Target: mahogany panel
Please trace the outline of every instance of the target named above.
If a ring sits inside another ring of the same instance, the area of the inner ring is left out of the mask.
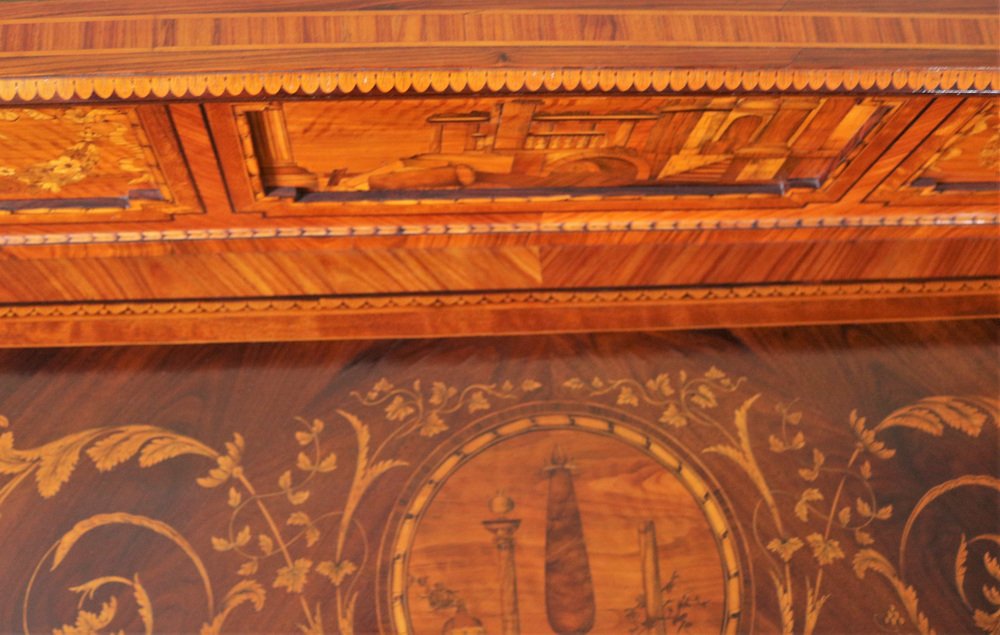
[[[373,633],[694,632],[826,633],[900,631],[991,632],[997,620],[997,521],[1000,505],[997,462],[1000,374],[996,322],[973,321],[671,333],[340,343],[0,351],[0,569],[0,630],[23,632],[99,628],[176,632],[322,632]]]

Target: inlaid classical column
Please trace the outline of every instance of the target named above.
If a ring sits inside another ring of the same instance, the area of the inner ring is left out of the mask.
[[[490,501],[490,509],[502,517],[482,521],[483,525],[493,536],[498,553],[498,561],[503,635],[520,635],[520,629],[517,590],[515,550],[515,534],[520,524],[520,519],[506,518],[506,514],[513,510],[514,502],[503,494],[499,494]]]
[[[646,622],[649,626],[650,632],[656,635],[666,635],[665,624],[663,615],[662,596],[662,589],[659,568],[658,548],[656,537],[655,523],[650,520],[639,525],[639,543],[642,568],[644,606],[646,614]]]
[[[251,131],[261,178],[266,187],[302,189],[316,189],[318,184],[316,175],[296,164],[283,110],[280,103],[271,103],[258,110],[250,110],[246,112]]]

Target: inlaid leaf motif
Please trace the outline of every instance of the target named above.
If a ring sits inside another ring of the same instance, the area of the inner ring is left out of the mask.
[[[852,410],[850,414],[850,425],[858,441],[857,445],[860,450],[866,451],[881,459],[889,459],[895,456],[895,450],[886,447],[884,443],[876,439],[876,434],[874,430],[867,429],[865,425],[866,421],[865,417],[859,417],[856,410]]]
[[[524,379],[521,384],[521,390],[526,393],[535,391],[541,388],[542,384],[534,379]]]
[[[433,382],[432,386],[431,395],[428,400],[428,403],[433,406],[439,406],[444,404],[450,399],[454,397],[458,392],[456,388],[449,386],[442,382]]]
[[[165,434],[161,431],[160,435],[148,442],[139,452],[139,467],[151,467],[168,459],[188,454],[194,454],[211,458],[216,457],[216,452],[200,442],[185,436],[177,434]]]
[[[402,421],[414,413],[415,409],[407,403],[405,399],[400,395],[396,395],[385,410],[387,419],[391,421]]]
[[[59,440],[43,446],[34,451],[39,458],[39,464],[35,475],[39,493],[44,498],[49,498],[55,495],[69,479],[79,460],[80,453],[85,445],[95,436],[93,431],[85,431]]]
[[[1000,411],[1000,400],[975,397],[933,396],[896,410],[885,418],[878,426],[879,430],[895,427],[903,427],[917,430],[940,437],[946,427],[958,430],[974,438],[979,436],[984,425],[990,421],[997,422]]]
[[[334,471],[337,466],[337,455],[334,453],[330,453],[325,457],[323,458],[317,466],[317,472],[326,473]]]
[[[994,586],[988,585],[983,585],[983,592],[984,596],[992,605],[1000,607],[1000,589]]]
[[[86,451],[99,471],[108,471],[134,456],[142,445],[156,436],[156,430],[148,426],[136,426],[115,431],[96,442]]]
[[[274,550],[274,546],[273,541],[271,537],[265,534],[260,534],[258,537],[258,545],[261,551],[265,555],[270,555]]]
[[[206,488],[212,488],[221,485],[242,470],[240,465],[245,444],[242,434],[234,433],[233,441],[225,443],[226,454],[217,457],[217,467],[210,470],[207,476],[195,479],[199,485]]]
[[[137,573],[133,578],[133,593],[136,603],[138,612],[143,623],[146,635],[151,635],[153,632],[154,621],[153,616],[152,602],[147,592],[141,583]]]
[[[687,417],[682,414],[678,409],[675,404],[671,403],[663,412],[660,417],[659,421],[676,428],[680,428],[686,426],[688,422]]]
[[[321,534],[315,525],[309,525],[304,532],[307,547],[312,547],[319,541]]]
[[[867,518],[871,518],[874,514],[872,509],[870,505],[865,501],[860,498],[856,498],[856,505],[859,515]]]
[[[254,575],[258,570],[259,564],[257,558],[252,558],[241,565],[238,569],[237,573],[242,576],[247,576]]]
[[[315,569],[316,572],[326,577],[336,586],[340,586],[344,579],[356,571],[357,567],[351,560],[345,560],[336,563],[329,561],[320,562]]]
[[[248,603],[258,612],[262,610],[266,597],[266,590],[256,580],[242,580],[232,587],[223,600],[223,608],[210,622],[203,625],[200,631],[200,635],[218,635],[226,619],[231,612],[240,605]]]
[[[151,531],[174,543],[187,557],[198,573],[204,588],[209,614],[214,613],[214,595],[208,573],[198,553],[188,541],[172,527],[159,520],[143,516],[122,512],[95,515],[80,521],[60,538],[53,555],[51,570],[58,568],[77,542],[91,531],[110,525],[124,525]]]
[[[718,402],[714,392],[705,383],[698,386],[697,392],[691,399],[692,403],[704,409],[715,408],[718,404]]]
[[[893,587],[907,612],[908,616],[921,634],[934,635],[935,631],[930,625],[928,618],[919,610],[917,595],[914,588],[903,583],[892,564],[878,551],[869,548],[858,551],[853,558],[853,567],[856,575],[859,579],[863,579],[868,570],[875,571],[884,577]]]
[[[996,580],[1000,581],[1000,561],[989,553],[985,553],[983,557],[984,566],[989,574]]]
[[[141,467],[150,467],[171,458],[187,454],[193,454],[214,458],[217,452],[194,439],[153,426],[135,425],[116,429],[91,445],[87,452],[99,471],[108,471],[131,458],[139,451],[139,463]]]
[[[249,526],[245,525],[239,532],[235,538],[234,543],[236,546],[240,547],[244,546],[250,542],[251,536],[251,530]]]
[[[290,489],[292,484],[292,480],[291,471],[285,470],[279,477],[278,481],[278,485],[284,492]]]
[[[372,459],[370,452],[370,432],[368,427],[356,416],[344,410],[337,410],[338,414],[348,421],[354,430],[356,435],[358,447],[356,464],[354,477],[343,510],[337,540],[337,550],[342,549],[346,537],[346,533],[358,504],[372,482],[385,472],[393,468],[408,465],[405,461],[391,459],[369,464]]]
[[[711,366],[704,374],[705,377],[709,379],[715,379],[720,380],[726,378],[726,373],[715,366]]]
[[[111,597],[107,602],[103,603],[99,612],[95,613],[79,609],[74,625],[66,625],[53,631],[53,635],[92,635],[109,626],[117,612],[117,601],[116,597]]]
[[[996,611],[991,614],[981,610],[976,609],[974,613],[974,621],[977,627],[990,635],[994,635],[1000,631],[1000,610]]]
[[[384,377],[377,381],[367,395],[369,399],[375,399],[382,393],[392,391],[395,386]]]
[[[419,432],[420,435],[426,437],[432,437],[448,429],[448,427],[437,413],[438,412],[432,411],[424,419],[421,424]]]
[[[854,537],[856,542],[860,545],[866,546],[874,543],[874,538],[867,532],[861,529],[856,529],[854,532]]]
[[[303,526],[311,524],[311,519],[307,513],[300,511],[296,511],[291,514],[287,520],[287,524],[293,526]]]
[[[846,527],[850,523],[851,517],[851,508],[848,506],[844,506],[838,514],[838,520],[842,526]]]
[[[13,444],[14,440],[12,432],[4,432],[0,437],[0,474],[17,474],[26,470],[35,465],[36,461],[22,451],[14,449]]]
[[[813,464],[812,468],[802,468],[798,470],[799,475],[805,480],[811,482],[816,480],[819,476],[821,468],[825,462],[825,454],[817,448],[813,448]]]
[[[716,445],[704,449],[703,452],[719,454],[732,460],[745,470],[749,470],[751,469],[743,453],[738,449],[732,446],[722,445]]]
[[[304,431],[300,430],[295,433],[295,437],[299,445],[304,446],[309,444],[313,441],[314,435],[311,431]]]
[[[620,391],[616,401],[617,405],[627,405],[635,407],[639,406],[639,400],[632,388],[628,386],[623,386]]]
[[[297,456],[296,465],[300,470],[307,471],[312,471],[314,467],[312,460],[305,452],[299,452]]]
[[[786,540],[782,540],[777,538],[771,540],[767,545],[767,549],[774,552],[785,562],[789,562],[795,553],[805,545],[802,540],[794,536]]]
[[[308,579],[308,574],[312,566],[312,561],[306,558],[301,558],[296,560],[290,565],[280,568],[272,585],[275,588],[284,588],[291,593],[302,593],[304,586]]]
[[[792,635],[794,631],[794,613],[792,595],[789,588],[771,571],[771,577],[777,593],[781,616],[781,635]]]
[[[821,566],[832,564],[835,560],[844,558],[845,555],[840,546],[839,541],[825,537],[818,533],[814,533],[806,537],[806,539],[812,549],[815,558]]]
[[[669,397],[675,393],[675,392],[670,383],[670,379],[668,373],[660,373],[655,378],[647,380],[646,387],[651,393],[655,393],[659,392],[663,397]]]
[[[954,572],[956,587],[957,591],[965,604],[969,607],[969,602],[965,590],[965,579],[967,570],[968,549],[966,535],[962,533],[955,560]]]
[[[872,469],[871,462],[866,460],[861,465],[859,469],[860,476],[866,480],[870,480],[872,476]]]
[[[787,442],[773,434],[769,436],[769,446],[772,452],[779,453],[791,450],[797,450],[802,449],[805,445],[805,438],[803,432],[797,432],[790,441]]]
[[[490,409],[492,407],[482,391],[475,391],[470,395],[468,405],[468,411],[470,414],[478,411]]]
[[[794,513],[802,522],[807,522],[809,514],[809,502],[822,501],[824,497],[821,491],[815,488],[808,488],[803,491],[794,507]]]

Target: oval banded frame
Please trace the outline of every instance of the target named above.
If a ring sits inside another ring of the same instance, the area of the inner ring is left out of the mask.
[[[572,430],[611,438],[641,452],[672,473],[687,489],[701,509],[716,541],[725,580],[722,634],[733,635],[746,630],[743,596],[744,573],[736,538],[725,513],[725,507],[699,472],[699,468],[684,460],[670,447],[614,414],[554,412],[547,414],[503,417],[498,423],[476,433],[440,460],[413,490],[413,496],[405,503],[403,515],[391,537],[391,560],[388,567],[389,616],[387,621],[395,634],[408,635],[414,634],[406,602],[409,555],[422,518],[443,485],[462,465],[491,447],[520,435],[553,430]]]

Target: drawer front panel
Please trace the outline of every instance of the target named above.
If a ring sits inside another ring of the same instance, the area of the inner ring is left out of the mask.
[[[850,184],[849,166],[870,161],[872,153],[890,140],[881,132],[909,121],[916,111],[901,97],[803,96],[757,96],[597,97],[555,96],[539,97],[439,98],[289,102],[233,107],[256,207],[273,213],[350,212],[370,213],[388,205],[390,211],[508,211],[512,203],[522,212],[617,208],[624,204],[655,209],[794,207],[836,200]]]
[[[49,217],[62,221],[74,219],[91,220],[95,215],[129,217],[137,214],[155,217],[173,213],[199,211],[195,192],[164,108],[142,107],[13,108],[0,110],[0,222],[21,220],[25,215],[34,221]]]

